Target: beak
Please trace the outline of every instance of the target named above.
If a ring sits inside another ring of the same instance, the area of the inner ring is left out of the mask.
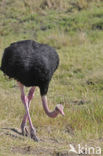
[[[63,109],[62,111],[60,110],[61,115],[64,116],[65,115]]]

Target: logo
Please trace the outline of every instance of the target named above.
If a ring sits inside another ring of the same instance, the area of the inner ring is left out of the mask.
[[[97,155],[101,155],[101,148],[99,147],[90,147],[86,145],[84,146],[80,146],[82,145],[78,144],[77,147],[76,149],[72,144],[69,144],[70,148],[69,152],[72,152],[80,155],[81,154],[85,154],[83,155],[88,154],[88,155],[92,154]]]
[[[72,144],[69,145],[71,149],[68,151],[71,152],[78,153]]]

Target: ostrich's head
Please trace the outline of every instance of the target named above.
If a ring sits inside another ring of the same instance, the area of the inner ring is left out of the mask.
[[[55,108],[55,111],[58,112],[59,115],[59,113],[64,116],[64,111],[63,110],[64,108],[62,104],[57,104]]]

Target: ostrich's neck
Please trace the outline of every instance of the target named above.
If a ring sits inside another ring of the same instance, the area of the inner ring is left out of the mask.
[[[51,112],[48,107],[47,98],[47,96],[43,96],[41,97],[44,110],[46,114],[50,117],[55,118],[58,114],[59,113],[55,110]]]

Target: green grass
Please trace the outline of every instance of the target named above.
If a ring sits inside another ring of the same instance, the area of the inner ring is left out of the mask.
[[[69,155],[69,143],[74,144],[76,147],[78,143],[82,145],[100,146],[103,150],[103,109],[103,2],[99,0],[90,0],[89,2],[84,0],[59,0],[55,1],[43,0],[37,2],[36,0],[26,1],[9,0],[5,1],[0,1],[0,59],[2,56],[3,50],[12,42],[25,39],[33,39],[39,42],[48,44],[54,47],[58,52],[60,59],[60,64],[58,69],[55,73],[49,87],[48,96],[48,101],[50,109],[52,110],[58,102],[64,104],[65,117],[60,116],[55,119],[51,119],[46,116],[43,110],[38,89],[36,90],[35,95],[30,108],[30,112],[33,123],[36,127],[38,136],[43,140],[39,143],[35,143],[29,138],[23,137],[12,130],[14,128],[19,130],[24,111],[24,107],[21,102],[19,89],[14,80],[10,80],[6,79],[1,71],[0,74],[0,144],[0,156],[11,155],[9,156],[35,155],[42,155],[46,156],[53,155]],[[26,88],[26,93],[29,91]]]

